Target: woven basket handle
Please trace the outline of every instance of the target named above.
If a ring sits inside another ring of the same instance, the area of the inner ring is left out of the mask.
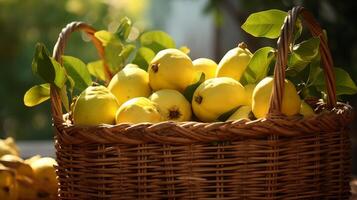
[[[274,83],[270,104],[269,114],[281,114],[282,101],[284,93],[284,88],[285,70],[287,63],[288,53],[290,50],[290,46],[293,37],[295,25],[300,13],[306,25],[309,29],[312,35],[320,39],[320,46],[319,48],[324,72],[327,89],[327,105],[330,109],[336,106],[337,101],[336,94],[335,78],[333,70],[333,62],[332,58],[326,39],[323,34],[322,30],[320,26],[310,12],[308,12],[304,7],[297,6],[288,12],[288,16],[286,17],[282,28],[280,37],[277,42],[277,47],[278,49],[274,72]]]
[[[64,50],[71,34],[76,31],[82,31],[86,33],[91,39],[96,48],[100,58],[103,60],[103,65],[105,73],[109,81],[112,76],[104,56],[104,48],[102,44],[93,34],[97,31],[87,24],[83,22],[73,22],[68,24],[65,28],[63,28],[54,47],[53,52],[53,58],[62,65],[63,64],[62,57],[64,54]],[[55,86],[51,84],[51,109],[52,115],[55,121],[61,122],[63,121],[62,112],[62,102],[60,97],[60,93],[59,89]]]

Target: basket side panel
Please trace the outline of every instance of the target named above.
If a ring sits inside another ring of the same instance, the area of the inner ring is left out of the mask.
[[[350,144],[348,132],[344,130],[340,132],[316,133],[299,136],[292,138],[272,135],[266,138],[257,139],[237,138],[233,141],[226,141],[201,143],[182,145],[151,143],[136,145],[120,144],[116,143],[108,144],[88,144],[68,145],[56,136],[56,145],[58,166],[57,171],[60,184],[59,199],[182,199],[279,199],[347,199],[349,195],[350,165]]]
[[[322,148],[321,146],[326,145],[321,141],[321,137],[319,133],[312,135],[299,136],[293,140],[289,139],[282,139],[280,143],[281,147],[279,163],[280,163],[279,185],[280,191],[278,196],[282,199],[321,199],[322,195],[321,177],[323,173],[322,168],[321,160],[324,156],[326,152]]]
[[[322,170],[323,170],[322,185],[323,191],[322,191],[326,199],[348,199],[350,196],[350,187],[349,183],[351,180],[351,145],[348,130],[343,130],[339,132],[331,132],[323,134],[323,140],[326,144],[323,148],[325,149],[326,153],[325,157],[322,160],[324,163]]]

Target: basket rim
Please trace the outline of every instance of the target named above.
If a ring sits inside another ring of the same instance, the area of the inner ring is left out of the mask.
[[[80,126],[72,124],[71,121],[55,120],[54,126],[57,130],[57,135],[65,143],[71,144],[92,143],[100,143],[105,144],[112,143],[135,144],[141,144],[153,142],[159,143],[182,144],[187,144],[201,142],[226,141],[233,140],[238,138],[251,139],[264,139],[272,135],[291,138],[307,134],[312,134],[324,132],[334,132],[345,128],[352,121],[354,114],[354,110],[349,104],[338,102],[337,107],[331,110],[322,110],[320,113],[308,118],[305,118],[299,115],[291,116],[277,115],[250,121],[244,119],[240,120],[223,122],[211,122],[213,123],[191,121],[181,122],[168,121],[157,123],[142,123],[136,124],[124,123],[113,125],[104,124],[96,126]],[[326,107],[326,104],[321,105]]]

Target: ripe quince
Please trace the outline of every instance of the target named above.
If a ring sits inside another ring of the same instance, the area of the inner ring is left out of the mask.
[[[111,80],[108,86],[109,91],[117,98],[119,105],[123,104],[126,101],[135,97],[148,97],[151,93],[151,89],[149,85],[149,76],[147,72],[132,64],[129,64],[116,74]]]
[[[259,82],[255,88],[253,92],[252,105],[252,110],[256,118],[265,118],[269,110],[270,102],[273,86],[273,77],[266,77]],[[301,102],[300,98],[295,87],[293,83],[286,79],[285,80],[285,85],[284,94],[282,102],[282,113],[288,116],[294,115],[299,113]]]
[[[195,68],[196,72],[201,73],[203,72],[205,75],[205,80],[207,80],[215,77],[216,72],[217,68],[217,64],[213,60],[206,58],[199,58],[193,61],[194,70]]]
[[[165,89],[154,92],[149,98],[152,102],[156,103],[162,116],[165,121],[189,121],[191,118],[192,113],[190,104],[183,95],[179,92],[175,90],[169,89]]]
[[[195,91],[193,97],[192,104],[193,110],[196,116],[199,119],[204,122],[209,122],[216,121],[219,117],[221,115],[245,103],[245,94],[244,87],[237,81],[231,78],[227,77],[221,77],[219,78],[215,78],[209,79],[203,82]]]
[[[138,123],[147,122],[156,123],[162,121],[162,117],[155,103],[144,97],[137,97],[128,101],[121,105],[116,114],[116,123]]]
[[[230,77],[238,81],[240,81],[241,77],[250,61],[252,54],[247,47],[248,46],[244,43],[240,43],[236,48],[232,49],[227,52],[219,63],[218,66],[217,70],[216,77]]]
[[[101,124],[115,124],[115,116],[116,112],[119,107],[119,105],[116,98],[106,87],[102,86],[90,86],[82,92],[76,101],[74,105],[73,114],[73,118],[74,124],[78,125],[95,126]]]
[[[187,86],[191,85],[194,81],[195,77],[195,71],[191,59],[184,53],[179,50],[175,49],[166,49],[157,53],[157,54],[153,59],[150,64],[148,68],[149,77],[149,81],[151,88],[155,91],[162,89],[172,89],[177,90],[181,92],[185,90]]]

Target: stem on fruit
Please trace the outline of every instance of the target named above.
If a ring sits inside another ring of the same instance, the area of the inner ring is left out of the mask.
[[[177,110],[179,109],[172,109],[174,110],[169,110],[169,114],[168,118],[171,119],[178,119],[181,115],[181,113]]]
[[[203,99],[201,96],[197,96],[194,98],[197,103],[200,104],[201,104],[201,103]]]
[[[242,42],[238,44],[238,47],[242,49],[246,49],[248,47],[246,43]]]
[[[155,63],[153,64],[152,64],[151,68],[155,73],[158,72],[159,68],[159,64]]]

